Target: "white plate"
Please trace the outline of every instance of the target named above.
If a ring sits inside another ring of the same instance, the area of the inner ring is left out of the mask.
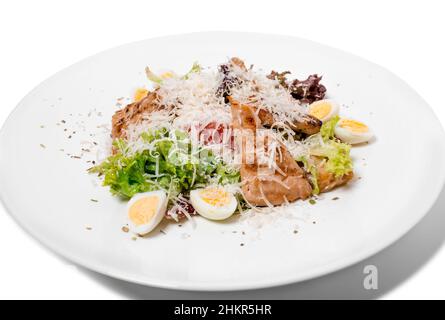
[[[426,103],[401,80],[384,69],[355,56],[305,40],[281,36],[239,33],[199,33],[153,39],[126,45],[95,55],[64,70],[44,82],[23,99],[4,125],[0,137],[0,195],[8,211],[32,235],[57,253],[83,266],[114,277],[152,286],[196,290],[233,290],[266,287],[309,279],[343,268],[372,255],[398,239],[421,219],[433,204],[443,185],[445,174],[444,135],[438,121]],[[145,85],[144,66],[185,72],[195,60],[206,66],[214,66],[231,56],[238,56],[266,70],[290,70],[299,78],[315,73],[322,74],[329,96],[344,105],[340,113],[369,123],[378,138],[369,145],[353,149],[356,175],[362,178],[345,187],[324,195],[315,205],[301,202],[291,214],[244,221],[232,220],[226,223],[215,223],[197,217],[195,227],[190,223],[162,225],[165,235],[157,230],[149,238],[132,241],[130,234],[120,231],[124,223],[124,204],[108,194],[108,189],[93,184],[94,178],[86,174],[88,155],[81,159],[70,158],[66,153],[79,155],[82,140],[91,140],[90,133],[98,134],[93,138],[102,145],[109,133],[96,126],[110,122],[117,98],[130,95],[135,88]],[[88,118],[88,113],[95,108],[95,112]],[[265,224],[258,229],[257,222]]]

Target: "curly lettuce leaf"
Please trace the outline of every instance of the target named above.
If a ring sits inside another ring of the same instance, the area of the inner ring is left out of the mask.
[[[325,168],[329,172],[333,173],[336,177],[340,177],[351,172],[353,169],[353,163],[350,154],[351,145],[343,143],[336,140],[327,140],[324,144],[317,147],[311,149],[311,155],[322,157],[327,159]]]
[[[189,80],[190,75],[194,73],[200,73],[202,69],[198,62],[194,62],[191,68],[182,78],[187,80],[188,78]]]
[[[146,132],[141,136],[144,141],[152,144],[152,149],[140,151],[133,154],[129,154],[127,144],[122,140],[116,140],[114,144],[117,154],[108,157],[105,161],[89,170],[90,173],[94,173],[104,176],[103,186],[110,186],[111,193],[125,198],[129,198],[138,193],[162,189],[168,191],[169,195],[175,195],[188,192],[194,187],[201,185],[207,185],[211,179],[217,179],[221,184],[239,182],[239,172],[231,172],[222,162],[218,160],[210,153],[204,158],[196,159],[190,156],[191,145],[186,133],[179,131],[175,132],[175,143],[165,128],[156,131]],[[179,144],[183,147],[178,148]]]
[[[340,119],[341,118],[337,115],[331,119],[323,123],[320,129],[320,133],[324,141],[325,140],[326,141],[334,138],[335,128]]]
[[[337,115],[330,120],[323,123],[319,133],[311,136],[306,139],[305,142],[308,147],[310,155],[320,157],[326,159],[326,165],[325,167],[328,172],[333,173],[336,177],[340,177],[351,172],[353,169],[353,163],[350,154],[351,146],[336,139],[334,135],[335,128],[339,120]]]

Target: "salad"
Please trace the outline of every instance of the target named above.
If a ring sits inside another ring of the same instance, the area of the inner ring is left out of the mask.
[[[176,222],[198,215],[211,220],[225,220],[237,213],[253,212],[264,213],[291,205],[299,200],[304,200],[346,184],[353,178],[353,162],[350,155],[351,146],[371,141],[373,135],[369,127],[360,121],[339,117],[340,105],[335,101],[325,98],[327,90],[321,82],[322,76],[310,75],[306,80],[290,79],[290,71],[266,73],[247,66],[240,58],[232,58],[213,70],[194,63],[188,73],[179,75],[171,71],[156,73],[147,67],[146,73],[151,85],[149,89],[137,89],[133,102],[115,113],[112,118],[112,132],[113,146],[107,159],[90,169],[91,173],[98,174],[112,194],[127,200],[127,215],[130,228],[135,234],[144,235],[150,232],[165,218]]]

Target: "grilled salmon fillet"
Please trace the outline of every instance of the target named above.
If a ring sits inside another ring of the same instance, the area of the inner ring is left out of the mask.
[[[154,91],[148,93],[146,97],[139,101],[130,104],[115,113],[112,118],[112,137],[113,139],[126,137],[126,130],[130,124],[135,124],[143,120],[144,115],[159,110],[163,108],[159,103],[159,98],[157,93]]]
[[[322,123],[319,119],[307,114],[300,114],[299,119],[291,122],[287,123],[291,129],[297,132],[303,133],[307,135],[312,135],[318,133],[320,130]],[[264,109],[260,109],[258,112],[258,116],[260,120],[262,125],[266,127],[270,127],[275,123],[272,113]]]
[[[274,159],[276,168],[270,168],[265,164],[259,164],[258,157],[258,148],[257,141],[254,139],[254,160],[252,164],[246,161],[249,152],[246,148],[245,142],[242,141],[241,151],[242,153],[242,162],[240,172],[242,185],[242,189],[245,199],[252,205],[259,206],[278,205],[300,199],[306,199],[312,194],[312,187],[306,178],[305,173],[298,165],[284,145],[278,144]],[[232,121],[233,129],[250,131],[255,138],[257,129],[261,127],[261,122],[259,118],[252,107],[247,105],[242,105],[232,99],[228,99],[231,103]]]

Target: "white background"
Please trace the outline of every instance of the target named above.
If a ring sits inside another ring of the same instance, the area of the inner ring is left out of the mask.
[[[44,79],[63,68],[83,58],[103,50],[128,42],[158,36],[188,32],[216,30],[249,31],[292,35],[313,40],[354,53],[390,69],[417,90],[432,107],[443,124],[445,120],[444,90],[445,86],[445,45],[443,32],[445,25],[443,1],[313,1],[259,1],[228,0],[224,1],[195,0],[181,1],[164,0],[160,1],[51,1],[47,0],[33,1],[1,1],[0,9],[0,123],[4,122],[8,115],[23,96]],[[324,298],[445,299],[445,248],[441,248],[445,238],[445,195],[443,191],[437,204],[424,220],[399,242],[377,255],[355,266],[328,276],[303,283],[265,290],[220,294],[187,293],[143,287],[111,279],[74,266],[43,248],[17,226],[1,206],[0,209],[0,298],[76,299],[163,298],[310,298]],[[379,272],[379,289],[375,291],[363,290],[363,267],[368,264],[377,265]]]

